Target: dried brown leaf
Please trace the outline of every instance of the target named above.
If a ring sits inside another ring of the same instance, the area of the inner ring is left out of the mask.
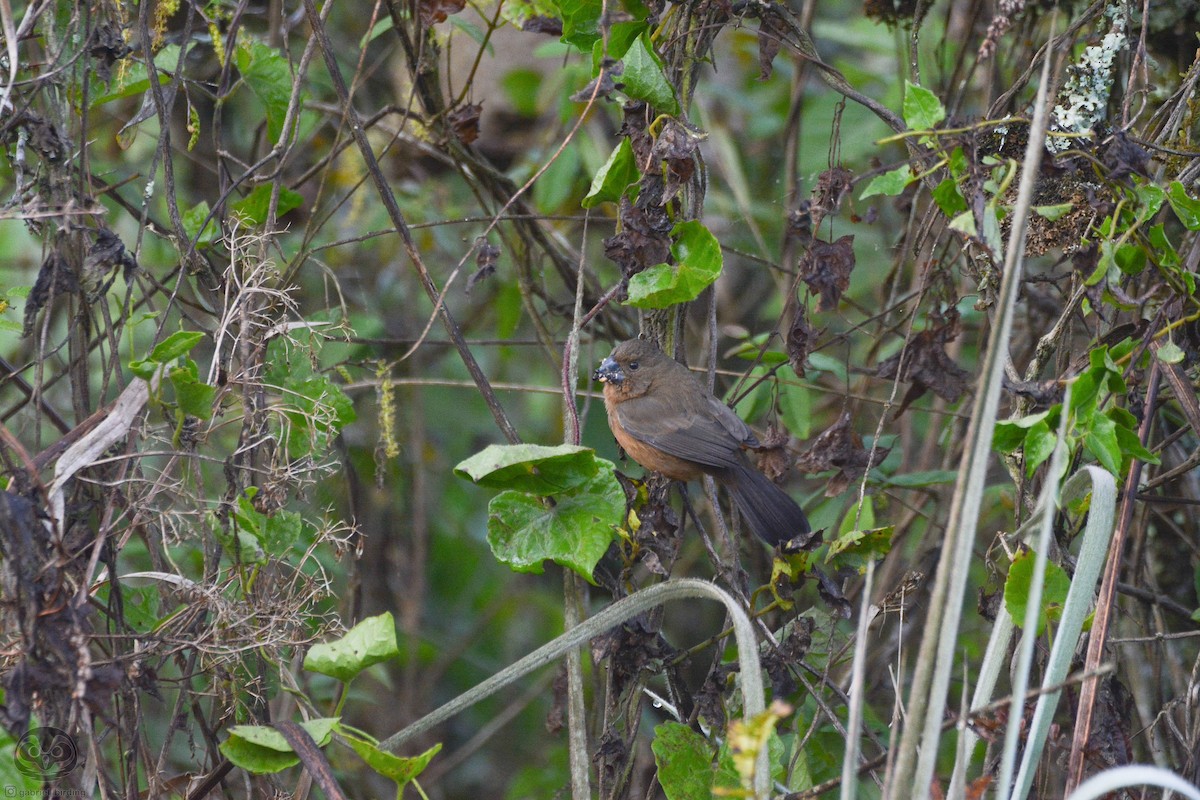
[[[958,365],[945,351],[945,343],[952,340],[959,334],[957,320],[951,320],[945,324],[916,334],[899,353],[879,364],[876,369],[876,376],[882,378],[899,378],[912,384],[896,414],[901,415],[912,402],[929,391],[949,402],[956,402],[967,389],[969,372]]]
[[[464,144],[470,144],[478,138],[480,132],[479,127],[482,105],[478,104],[466,103],[447,114],[447,119],[456,137]]]
[[[853,247],[854,235],[846,235],[833,242],[825,242],[814,239],[809,249],[799,264],[800,276],[805,282],[820,298],[818,309],[824,311],[831,311],[836,309],[842,295],[849,287],[851,273],[856,265]]]
[[[835,469],[839,470],[830,480],[826,489],[826,496],[838,496],[849,486],[850,482],[860,477],[871,467],[881,463],[891,450],[876,448],[873,453],[864,447],[861,437],[851,428],[851,414],[845,410],[836,423],[818,436],[809,448],[796,459],[795,466],[802,472],[810,474]]]
[[[476,270],[469,279],[465,291],[469,295],[476,284],[494,274],[501,251],[499,247],[484,239],[477,244],[475,261]]]
[[[781,47],[782,38],[778,23],[773,13],[764,12],[761,19],[757,38],[760,73],[759,80],[764,81],[768,80],[773,74],[773,62]]]
[[[563,32],[563,24],[560,19],[553,17],[541,15],[531,17],[524,22],[522,26],[523,31],[537,33],[542,33],[557,37],[561,37]]]
[[[466,4],[465,0],[420,0],[418,7],[418,15],[423,25],[427,27],[443,22],[450,16],[463,10]]]
[[[802,307],[797,307],[796,313],[786,337],[786,349],[791,367],[799,377],[804,377],[806,364],[816,333],[808,322],[806,310]]]

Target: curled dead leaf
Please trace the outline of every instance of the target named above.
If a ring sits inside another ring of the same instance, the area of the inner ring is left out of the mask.
[[[842,295],[849,287],[851,273],[856,265],[853,247],[854,235],[846,235],[833,242],[825,242],[814,239],[805,255],[801,258],[799,266],[800,277],[820,298],[818,309],[824,311],[831,311],[836,309]]]

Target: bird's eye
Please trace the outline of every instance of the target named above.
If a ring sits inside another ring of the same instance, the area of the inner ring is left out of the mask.
[[[637,370],[640,364],[636,361],[634,361],[629,363],[629,369],[632,370]]]

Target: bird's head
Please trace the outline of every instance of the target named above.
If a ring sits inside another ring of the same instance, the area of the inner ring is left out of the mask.
[[[666,358],[656,344],[649,340],[635,339],[623,342],[617,345],[609,356],[603,360],[593,373],[593,379],[603,383],[619,386],[628,381],[637,381],[640,372]]]

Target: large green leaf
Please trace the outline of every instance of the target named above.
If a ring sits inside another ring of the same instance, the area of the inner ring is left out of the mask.
[[[1102,466],[1115,476],[1120,476],[1121,452],[1116,430],[1117,426],[1110,418],[1102,414],[1097,414],[1092,417],[1091,427],[1084,438],[1085,448],[1099,461]]]
[[[389,611],[379,615],[365,619],[349,630],[338,640],[313,645],[306,654],[303,665],[306,670],[330,676],[342,682],[348,682],[370,666],[399,656],[394,619]]]
[[[1170,183],[1167,190],[1167,198],[1176,215],[1188,230],[1200,230],[1200,202],[1188,195],[1181,182],[1176,180]]]
[[[597,473],[599,463],[610,463],[596,458],[593,449],[571,445],[548,446],[532,444],[490,445],[481,452],[462,461],[453,469],[456,475],[486,487],[521,491],[540,496],[554,495],[577,487],[592,479]]]
[[[705,738],[686,725],[675,722],[664,722],[655,727],[655,739],[650,743],[658,770],[657,777],[668,800],[710,800],[715,772],[714,765],[715,750]]]
[[[177,331],[161,342],[151,351],[150,360],[160,363],[167,363],[188,352],[206,337],[205,333],[193,331]]]
[[[252,773],[263,774],[278,772],[300,762],[289,743],[280,732],[270,726],[250,726],[242,725],[231,728],[229,738],[220,744],[219,749],[230,762]],[[318,718],[300,723],[319,746],[323,746],[329,742],[332,730],[339,721],[335,718]]]
[[[1161,208],[1166,197],[1166,192],[1155,184],[1147,184],[1135,187],[1134,193],[1138,200],[1137,217],[1138,222],[1144,222],[1154,217]]]
[[[398,790],[402,791],[405,785],[421,774],[433,758],[442,748],[442,743],[437,743],[421,754],[413,757],[401,757],[381,750],[374,744],[347,734],[346,740],[351,747],[374,771],[396,782]]]
[[[865,573],[868,563],[882,559],[890,550],[895,526],[886,526],[869,529],[854,529],[840,535],[830,543],[825,562],[832,565],[837,569],[850,568],[861,573]]]
[[[605,59],[619,60],[624,58],[632,44],[645,32],[649,29],[648,24],[641,20],[631,20],[614,23],[610,28],[607,40],[601,39],[596,41],[592,47],[592,61],[593,75],[599,75],[599,70]]]
[[[269,142],[276,143],[281,135],[289,104],[293,80],[289,65],[279,51],[258,40],[251,39],[242,41],[236,52],[236,63],[246,83],[263,104],[266,114]]]
[[[207,202],[203,200],[182,213],[182,221],[185,232],[190,239],[196,241],[197,247],[208,247],[216,240],[220,233],[219,227],[215,218],[209,218],[210,208]],[[203,223],[203,231],[200,230]]]
[[[304,524],[302,516],[294,511],[277,510],[268,516],[255,507],[254,500],[258,493],[258,487],[248,487],[238,499],[233,518],[238,530],[252,536],[265,552],[278,556],[286,553],[299,543],[304,530]]]
[[[1181,262],[1178,253],[1166,235],[1163,222],[1151,227],[1147,233],[1148,239],[1155,252],[1156,259],[1162,267],[1178,267]]]
[[[176,402],[180,411],[184,414],[207,420],[211,418],[213,411],[213,405],[217,392],[217,387],[205,383],[198,378],[196,363],[189,358],[185,366],[176,367],[170,370],[169,378],[175,393]]]
[[[680,109],[671,84],[666,77],[661,60],[653,48],[647,32],[632,42],[623,59],[624,70],[619,80],[624,86],[624,91],[629,97],[645,101],[658,111],[672,115],[678,115]]]
[[[582,52],[586,52],[590,50],[594,42],[600,38],[599,29],[599,22],[603,7],[601,0],[556,0],[563,24],[562,41],[572,45]]]
[[[908,184],[916,179],[909,164],[905,163],[900,167],[876,176],[869,182],[860,195],[861,200],[875,195],[896,196],[900,194]]]
[[[956,182],[951,178],[944,178],[932,192],[933,198],[943,212],[947,217],[952,218],[967,210],[968,206]]]
[[[918,85],[905,81],[905,95],[903,103],[903,113],[905,124],[912,130],[931,130],[946,117],[946,112],[940,100],[933,92]]]
[[[131,70],[131,77],[135,69],[141,74],[140,78],[128,78],[115,86],[112,90],[99,95],[91,101],[91,107],[94,108],[116,100],[143,94],[150,88],[150,79],[145,75],[146,71],[143,65],[138,65]],[[160,70],[157,75],[160,86],[169,84],[172,80],[171,75]]]
[[[1004,597],[1006,608],[1013,620],[1020,624],[1024,621],[1028,604],[1030,588],[1036,556],[1034,552],[1026,550],[1018,554],[1011,564],[1004,588]],[[1061,616],[1061,610],[1070,587],[1070,580],[1062,568],[1051,562],[1047,562],[1045,578],[1038,621],[1037,631],[1039,635],[1043,632],[1048,621],[1055,621]]]
[[[676,260],[676,264],[659,264],[634,275],[628,282],[628,303],[641,308],[662,308],[693,300],[719,277],[723,264],[719,242],[700,221],[691,220],[676,225],[672,232],[673,243],[671,250]]]
[[[264,184],[257,187],[246,197],[230,205],[230,212],[240,217],[247,223],[253,226],[260,226],[266,221],[272,189],[271,184]],[[288,212],[300,206],[303,201],[302,195],[287,188],[281,188],[277,205],[277,215],[281,217]]]
[[[150,89],[150,81],[145,63],[136,59],[128,59],[126,68],[115,73],[105,90],[96,92],[90,99],[90,107],[94,108],[113,101],[142,94]],[[154,57],[154,62],[157,69],[157,77],[160,85],[169,84],[172,80],[172,75],[178,67],[180,48],[176,43],[163,47]]]
[[[610,201],[614,202],[619,201],[630,185],[639,180],[640,176],[630,142],[628,138],[622,138],[605,163],[593,178],[590,190],[581,203],[584,208],[591,208],[602,202]]]
[[[615,477],[611,462],[598,460],[604,467],[592,479],[576,488],[550,498],[513,490],[500,493],[489,504],[488,541],[496,557],[517,572],[542,573],[544,561],[549,560],[573,570],[591,582],[595,566],[606,551],[625,513],[625,495]]]

